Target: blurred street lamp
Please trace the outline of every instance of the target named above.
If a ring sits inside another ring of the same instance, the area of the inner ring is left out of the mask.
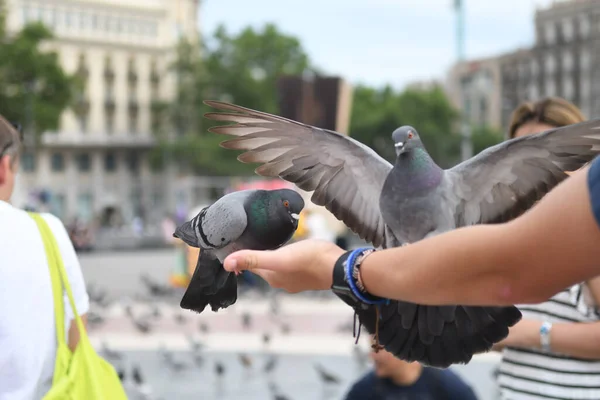
[[[457,15],[456,24],[457,63],[459,64],[465,61],[465,11],[464,0],[454,0],[454,9]],[[461,147],[461,157],[463,161],[473,156],[473,148],[471,138],[471,128],[469,122],[470,115],[464,112],[464,107],[466,94],[463,87],[461,90],[461,104],[463,109],[461,121],[461,134],[462,138]]]

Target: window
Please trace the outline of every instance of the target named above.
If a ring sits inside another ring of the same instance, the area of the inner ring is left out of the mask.
[[[487,100],[485,97],[481,97],[479,102],[480,107],[479,114],[479,124],[483,126],[484,125],[486,125],[487,119],[488,108],[487,104]]]
[[[552,54],[547,54],[545,62],[546,75],[552,75],[555,71],[555,66],[556,64],[555,59]]]
[[[137,173],[139,168],[139,158],[137,153],[135,152],[130,152],[127,157],[127,162],[129,170],[133,173]]]
[[[556,32],[554,24],[550,22],[546,24],[545,29],[545,36],[546,44],[551,45],[554,43],[555,39]]]
[[[571,52],[569,50],[565,49],[563,52],[562,60],[563,64],[563,71],[568,72],[572,71],[573,67],[573,56]]]
[[[91,24],[92,30],[97,30],[98,28],[98,15],[96,14],[92,14],[91,19]]]
[[[104,165],[105,171],[110,172],[112,172],[116,171],[117,167],[117,162],[115,154],[111,152],[105,154],[104,161]]]
[[[57,9],[55,8],[51,9],[50,24],[53,27],[55,27],[59,25],[59,13]]]
[[[531,62],[530,70],[533,77],[537,76],[537,75],[539,71],[539,65],[537,61],[538,60],[532,59]]]
[[[580,34],[582,38],[587,38],[590,32],[590,21],[588,16],[586,15],[581,15],[580,18],[579,28]]]
[[[129,132],[132,133],[137,133],[138,129],[138,120],[137,115],[138,114],[134,113],[128,116],[128,124]]]
[[[572,21],[569,19],[564,19],[562,23],[562,29],[563,37],[565,41],[571,41],[573,38],[574,34],[574,30]]]
[[[22,8],[22,19],[24,24],[25,24],[29,21],[30,17],[30,9],[28,5],[24,5]]]
[[[20,164],[24,172],[31,172],[35,171],[35,157],[33,153],[25,151],[21,156],[21,160]]]
[[[64,218],[65,208],[65,196],[66,195],[62,194],[53,193],[51,200],[50,209],[51,213],[61,219]]]
[[[539,93],[538,86],[534,83],[536,82],[532,82],[529,87],[529,90],[528,99],[533,100],[535,100],[539,98]]]
[[[582,70],[588,70],[590,67],[591,62],[591,58],[589,50],[585,49],[583,49],[582,48],[580,58],[581,56],[580,62],[581,66],[580,64]]]
[[[78,217],[82,219],[83,221],[87,222],[91,219],[93,212],[93,196],[89,193],[80,193],[78,197],[77,207],[78,211]]]
[[[110,112],[106,114],[106,127],[107,133],[111,134],[114,133],[114,113]]]
[[[83,133],[87,132],[88,124],[88,117],[87,113],[83,112],[81,112],[77,117],[80,131]]]
[[[572,102],[574,93],[574,88],[573,81],[570,76],[564,76],[563,79],[563,90],[562,97]]]
[[[68,27],[72,26],[73,22],[73,16],[71,11],[66,11],[65,14],[65,25]]]
[[[553,79],[547,79],[546,81],[545,96],[554,96],[556,91],[555,82]]]
[[[88,21],[88,17],[87,13],[83,12],[80,12],[79,15],[79,25],[81,30],[84,30],[88,25],[89,27]]]
[[[64,162],[64,155],[61,153],[53,153],[51,157],[51,170],[54,172],[61,172],[63,171],[65,167]]]
[[[79,153],[81,154],[77,154],[76,159],[77,167],[80,172],[89,172],[91,169],[91,161],[90,154],[88,153]]]

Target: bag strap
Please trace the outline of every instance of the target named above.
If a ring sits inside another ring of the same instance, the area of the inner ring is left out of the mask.
[[[30,212],[29,214],[35,221],[41,234],[48,260],[52,283],[55,309],[55,316],[57,336],[58,342],[66,344],[65,323],[65,314],[63,300],[63,287],[66,292],[70,303],[79,332],[80,340],[84,340],[87,336],[83,322],[77,311],[71,289],[57,242],[45,219],[39,214]]]

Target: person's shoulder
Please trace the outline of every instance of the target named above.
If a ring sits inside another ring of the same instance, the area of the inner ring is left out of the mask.
[[[40,214],[44,219],[47,223],[50,229],[54,235],[57,241],[69,240],[70,241],[68,233],[64,224],[58,217],[50,213],[45,212]]]
[[[451,396],[452,399],[473,400],[478,400],[472,387],[461,378],[460,375],[448,368],[449,369],[426,368],[423,375],[428,376],[428,379],[432,380],[436,379],[441,385],[446,393]]]
[[[352,385],[345,398],[345,400],[363,400],[371,398],[374,392],[375,384],[377,380],[374,371],[370,371]]]

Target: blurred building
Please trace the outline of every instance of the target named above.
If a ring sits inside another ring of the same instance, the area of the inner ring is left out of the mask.
[[[505,104],[502,120],[506,128],[512,111],[520,102],[553,95],[562,97],[578,105],[587,117],[595,117],[600,115],[600,64],[598,59],[600,48],[600,25],[597,20],[600,13],[600,2],[595,0],[575,0],[555,2],[547,8],[537,10],[535,17],[535,45],[530,49],[521,50],[502,56],[502,90]]]
[[[446,84],[446,91],[454,106],[463,111],[468,122],[474,125],[487,126],[500,129],[501,124],[501,108],[502,104],[500,62],[499,58],[493,57],[484,59],[461,62],[453,66],[448,74]]]
[[[342,79],[337,77],[321,77],[307,78],[299,76],[285,76],[278,80],[280,116],[318,127],[337,131],[347,135],[349,128],[352,98],[352,90],[350,85]]]
[[[319,76],[308,78],[300,76],[287,76],[279,79],[278,85],[280,116],[317,127],[336,131],[343,134],[348,134],[351,114],[352,96],[352,86],[339,77],[325,77]],[[305,201],[304,217],[307,213],[315,213],[321,216],[328,229],[335,235],[341,235],[347,230],[346,226],[322,206],[315,205],[310,199],[312,193],[298,189]]]
[[[76,105],[62,114],[59,131],[44,133],[39,149],[24,152],[19,186],[27,195],[43,191],[50,203],[50,209],[64,219],[78,217],[85,220],[104,215],[120,214],[127,220],[175,207],[174,170],[152,171],[146,155],[155,144],[153,133],[153,105],[174,97],[176,81],[169,69],[178,40],[183,36],[197,41],[197,22],[198,0],[11,0],[7,0],[7,27],[9,34],[18,31],[28,22],[41,21],[54,31],[56,37],[47,47],[56,50],[66,72],[79,74],[85,83],[85,88]]]

